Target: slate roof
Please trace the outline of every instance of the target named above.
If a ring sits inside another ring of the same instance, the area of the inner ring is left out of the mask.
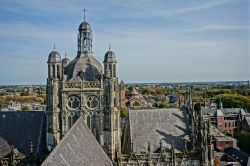
[[[239,114],[241,110],[242,113],[245,112],[243,109],[239,108],[223,108],[222,111],[224,115],[233,114]]]
[[[7,142],[6,140],[0,137],[0,158],[2,158],[6,156],[10,153],[11,153],[11,147]]]
[[[52,51],[49,55],[47,63],[52,63],[59,62],[60,64],[61,60],[61,57],[59,53],[60,52],[54,51]]]
[[[219,129],[212,125],[210,125],[210,133],[216,140],[223,141],[231,141],[235,143],[235,147],[236,145],[237,140],[232,137],[228,136],[227,136],[219,130]]]
[[[85,52],[83,53],[79,53],[76,58],[69,63],[65,69],[65,75],[67,75],[67,81],[70,82],[90,81],[97,81],[101,79],[102,71],[102,66],[94,56],[89,52]]]
[[[14,146],[18,151],[26,156],[29,155],[30,151],[29,150],[29,145],[31,141],[33,145],[33,152],[36,158],[39,158],[42,149],[45,145],[45,113],[42,111],[38,111],[16,112],[11,112],[7,111],[9,112],[0,112],[0,137],[5,140],[6,140],[9,145],[10,146],[14,145]]]
[[[244,115],[245,117],[246,113],[243,108],[242,110],[241,108],[240,112],[243,117]]]
[[[225,153],[227,154],[236,160],[240,162],[242,166],[250,166],[250,157],[246,154],[239,150],[235,148],[227,148],[226,150],[225,148]]]
[[[130,96],[135,96],[139,95],[138,91],[134,88],[136,87],[132,87],[132,89],[129,93]]]
[[[95,138],[84,121],[83,118],[79,118],[77,121],[68,132],[61,141],[55,148],[43,163],[42,166],[81,166],[79,165],[86,166],[109,166],[113,165],[112,163]]]
[[[177,151],[182,151],[184,147],[183,137],[187,135],[189,131],[188,124],[188,114],[187,110],[171,109],[146,109],[142,110],[129,110],[129,118],[130,138],[133,143],[133,152],[147,152],[148,148],[149,141],[151,146],[152,151],[156,151],[159,147],[159,143],[162,138],[163,147],[165,147],[166,152],[170,152],[172,142],[173,143]]]
[[[112,51],[107,51],[104,57],[104,59],[103,63],[117,63],[116,57],[114,52]]]
[[[70,62],[70,60],[66,57],[62,59],[62,67],[67,67],[67,66]]]
[[[203,111],[203,113],[212,115],[225,116],[230,116],[234,115],[237,116],[240,112],[243,115],[247,115],[244,109],[238,108],[228,108],[218,109],[214,109],[204,108]]]
[[[213,109],[209,108],[203,108],[202,110],[202,114],[205,115],[206,114],[212,116],[216,115],[215,116],[217,115],[215,114],[217,110],[218,109],[215,109],[211,108]]]
[[[250,127],[250,117],[245,117],[247,123]]]

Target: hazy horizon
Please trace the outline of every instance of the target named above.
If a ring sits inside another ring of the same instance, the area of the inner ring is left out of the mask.
[[[123,82],[126,84],[172,84],[187,83],[226,83],[241,82],[247,82],[250,80],[225,80],[223,81],[185,81],[181,82],[183,81],[177,82]],[[30,83],[32,84],[26,83],[28,84],[24,83],[26,84],[0,84],[0,86],[46,86],[46,83],[42,84],[36,84]],[[121,81],[120,79],[119,81]]]
[[[118,0],[103,1],[99,0],[87,1],[66,0],[54,1],[13,0],[0,2],[0,56],[1,60],[0,85],[19,84],[46,84],[47,72],[47,57],[55,44],[63,59],[65,52],[70,60],[75,59],[77,48],[77,38],[78,26],[83,20],[82,8],[87,8],[86,19],[92,26],[94,55],[101,63],[110,43],[112,49],[116,54],[118,61],[117,67],[119,79],[127,83],[170,82],[199,82],[222,81],[245,81],[250,79],[250,66],[249,49],[250,23],[249,2],[245,0],[224,0],[198,1],[192,0],[188,1],[152,0]]]

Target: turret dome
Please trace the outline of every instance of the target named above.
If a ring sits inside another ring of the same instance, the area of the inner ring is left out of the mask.
[[[83,21],[79,26],[78,30],[81,31],[91,32],[91,27],[89,23],[85,21]]]
[[[67,66],[70,62],[70,60],[69,59],[65,57],[64,59],[63,57],[62,63],[62,67],[67,67]]]
[[[48,63],[52,63],[61,62],[61,57],[59,53],[60,52],[58,52],[54,50],[55,51],[52,51],[49,55],[48,59]]]
[[[110,51],[107,51],[104,58],[104,62],[102,63],[117,63],[116,57],[114,52],[109,50]]]

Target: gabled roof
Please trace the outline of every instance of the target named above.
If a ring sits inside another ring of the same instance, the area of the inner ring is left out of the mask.
[[[15,111],[11,112],[7,111],[9,112],[0,112],[0,137],[7,141],[7,142],[10,146],[14,145],[15,148],[21,153],[26,156],[29,155],[30,152],[29,147],[31,141],[33,145],[33,153],[37,159],[40,155],[42,148],[45,147],[45,113],[42,111],[35,111],[17,112]]]
[[[246,122],[250,127],[250,117],[245,117]]]
[[[134,95],[139,95],[138,91],[134,88],[136,87],[132,87],[132,90],[128,93],[130,94],[136,96]]]
[[[111,161],[96,140],[94,136],[91,132],[88,127],[85,123],[82,117],[77,120],[77,121],[63,138],[61,141],[55,148],[43,163],[42,166],[59,166],[63,165],[72,166],[83,166],[87,165],[96,166],[111,166],[113,165]]]
[[[184,147],[183,137],[187,135],[189,130],[188,129],[188,117],[187,110],[171,109],[145,109],[143,110],[129,110],[129,118],[130,140],[127,142],[132,142],[133,146],[132,151],[137,152],[147,152],[149,142],[152,150],[155,151],[159,148],[159,144],[162,139],[162,144],[166,151],[169,152],[171,148],[172,143],[178,151],[182,151]]]
[[[119,83],[120,88],[125,88],[125,84],[123,80],[121,80],[120,85]]]
[[[216,116],[224,116],[223,112],[221,111],[223,110],[218,109],[216,112]]]
[[[239,108],[223,108],[222,111],[224,115],[233,114],[239,114],[241,110],[241,113],[245,114],[242,112],[244,112],[243,109]]]
[[[6,140],[0,137],[0,158],[2,158],[6,156],[11,153],[11,149],[12,149],[10,145],[8,144]]]
[[[245,109],[240,109],[240,114],[243,116],[247,115],[245,114],[247,113],[243,110]]]
[[[12,153],[14,153],[16,157],[25,158],[25,155],[24,155],[17,150],[19,149],[17,149],[13,146],[9,145],[7,141],[1,137],[0,138],[0,158],[2,158],[6,157]]]

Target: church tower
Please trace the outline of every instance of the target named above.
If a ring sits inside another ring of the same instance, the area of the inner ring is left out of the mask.
[[[113,161],[117,152],[120,152],[120,147],[121,149],[120,142],[120,121],[119,100],[118,79],[116,75],[116,65],[117,63],[115,55],[113,51],[109,50],[105,55],[104,60],[104,104],[105,107],[104,110],[104,133],[105,137],[104,148],[108,153],[108,154]]]
[[[47,146],[48,150],[52,150],[80,117],[82,116],[85,122],[99,143],[108,154],[112,160],[114,160],[117,152],[120,152],[120,127],[119,94],[118,79],[116,73],[116,66],[117,62],[114,52],[109,50],[105,55],[103,63],[104,69],[102,65],[95,57],[92,48],[92,30],[90,24],[85,20],[78,26],[77,43],[77,56],[71,61],[65,57],[62,61],[59,53],[56,51],[52,51],[49,56],[48,65],[47,94]]]
[[[86,123],[89,127],[92,132],[96,137],[97,140],[102,146],[103,142],[103,130],[102,132],[103,124],[103,81],[102,66],[94,56],[92,49],[92,32],[90,24],[84,20],[79,26],[77,39],[78,47],[77,56],[71,61],[66,65],[63,62],[64,66],[63,74],[64,73],[62,84],[62,135],[65,135],[67,132],[80,116],[84,117]]]
[[[52,150],[52,149],[59,141],[61,136],[60,135],[60,111],[59,106],[61,101],[60,100],[60,82],[62,78],[62,71],[61,58],[60,54],[56,51],[54,49],[49,55],[47,63],[48,65],[48,71],[47,86],[46,90],[47,90],[46,102],[47,106],[47,114],[46,119],[47,117],[46,134],[47,146],[48,150]]]

